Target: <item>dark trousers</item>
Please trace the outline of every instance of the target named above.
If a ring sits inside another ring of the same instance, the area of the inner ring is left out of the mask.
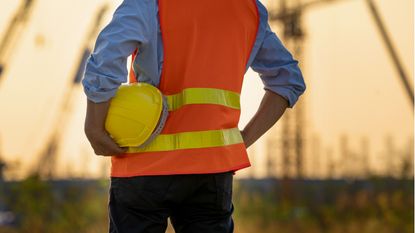
[[[169,216],[176,233],[233,233],[233,225],[232,214],[233,210],[232,197],[232,190],[233,172],[226,173],[183,175],[151,176],[142,176],[127,178],[111,178],[109,209],[110,225],[109,233],[160,233],[165,232],[167,225],[167,220]]]

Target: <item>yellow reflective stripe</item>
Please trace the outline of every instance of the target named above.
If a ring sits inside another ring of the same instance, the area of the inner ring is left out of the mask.
[[[137,147],[130,147],[127,152],[128,153],[146,152],[165,151],[169,151],[183,149],[190,149],[203,148],[223,146],[241,143],[243,143],[242,137],[238,128],[230,128],[232,129],[217,130],[203,131],[185,132],[174,134],[161,134],[156,137],[150,144],[143,148]]]
[[[167,96],[166,95],[169,107],[169,111],[173,111],[185,105],[190,104],[214,104],[221,105],[232,108],[236,109],[240,109],[240,94],[235,92],[226,90],[210,88],[188,88],[177,94]]]

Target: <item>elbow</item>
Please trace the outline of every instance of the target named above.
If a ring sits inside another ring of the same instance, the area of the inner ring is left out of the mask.
[[[273,79],[276,81],[272,82],[264,82],[265,86],[264,89],[267,90],[271,91],[285,98],[288,102],[288,106],[289,108],[293,108],[296,103],[301,95],[306,91],[306,85],[302,76],[300,72],[300,74],[296,76],[280,76],[280,79]],[[293,77],[298,77],[294,79]]]
[[[267,91],[270,91],[281,96],[287,100],[289,109],[294,107],[294,106],[298,101],[300,96],[305,92],[306,88],[305,84],[294,84],[296,85],[282,86],[277,86],[267,87],[263,88]]]
[[[289,101],[289,107],[291,108],[295,107],[294,106],[298,101],[300,97],[301,96],[303,95],[307,88],[305,82],[304,84],[304,80],[303,82],[299,83],[298,84],[293,86],[290,88],[291,90]]]
[[[295,89],[298,96],[301,96],[306,91],[307,87],[304,81],[304,79],[302,79],[302,82],[301,82],[293,88]]]

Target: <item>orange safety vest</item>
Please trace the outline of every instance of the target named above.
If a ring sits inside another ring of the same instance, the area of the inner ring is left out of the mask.
[[[239,98],[246,66],[255,41],[259,24],[259,16],[256,0],[159,0],[159,18],[161,34],[163,39],[164,59],[160,82],[158,89],[169,99],[169,114],[162,132],[155,140],[156,147],[150,144],[147,150],[130,151],[124,155],[112,157],[111,177],[123,177],[147,175],[195,174],[234,171],[250,166],[245,145],[237,127],[240,115]],[[129,77],[134,80],[134,76]]]

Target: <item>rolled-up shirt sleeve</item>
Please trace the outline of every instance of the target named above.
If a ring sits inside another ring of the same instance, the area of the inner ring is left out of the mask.
[[[271,29],[269,25],[267,25],[266,33],[263,42],[250,67],[256,72],[258,73],[264,85],[264,89],[271,91],[285,98],[288,101],[290,109],[294,106],[300,95],[304,92],[306,87],[304,81],[301,71],[298,65],[298,61],[294,59],[290,53]]]
[[[107,101],[114,96],[119,86],[127,81],[128,72],[127,65],[127,59],[133,52],[139,46],[148,42],[148,38],[149,30],[147,20],[149,16],[150,12],[148,8],[149,1],[141,0],[124,0],[114,13],[111,21],[99,34],[95,44],[94,50],[88,59],[86,64],[84,76],[82,82],[86,96],[90,100],[96,103]]]

